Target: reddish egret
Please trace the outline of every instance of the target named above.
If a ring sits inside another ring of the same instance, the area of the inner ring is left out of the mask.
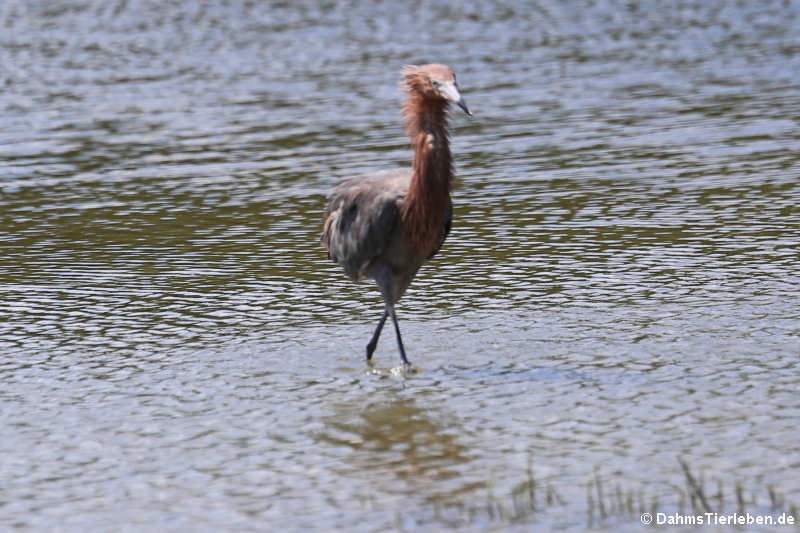
[[[423,66],[408,66],[403,70],[405,97],[404,111],[406,126],[414,151],[412,169],[391,170],[355,177],[341,184],[332,191],[325,212],[324,228],[321,240],[331,259],[340,264],[351,279],[373,278],[381,292],[385,305],[385,310],[366,348],[366,360],[370,361],[387,317],[391,316],[403,365],[407,368],[411,365],[406,356],[394,308],[422,264],[438,252],[450,230],[452,218],[450,192],[453,180],[452,162],[447,128],[449,103],[456,103],[468,116],[472,115],[458,92],[454,71],[446,65],[430,64]]]

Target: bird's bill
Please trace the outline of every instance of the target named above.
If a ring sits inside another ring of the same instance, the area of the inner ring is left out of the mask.
[[[472,116],[472,114],[469,110],[459,92],[454,82],[448,82],[443,84],[440,90],[441,94],[449,101],[454,103],[464,111],[468,116]]]
[[[472,116],[472,113],[471,113],[463,99],[464,98],[459,98],[459,99],[456,103],[456,105],[462,109],[468,116]]]

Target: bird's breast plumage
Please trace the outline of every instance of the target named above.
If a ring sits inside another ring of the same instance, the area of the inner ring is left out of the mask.
[[[325,222],[321,240],[331,259],[342,265],[349,278],[358,279],[369,276],[370,271],[377,261],[383,261],[395,265],[397,269],[416,264],[416,269],[426,259],[435,255],[449,232],[452,215],[452,207],[448,199],[447,212],[442,214],[443,220],[437,233],[437,239],[424,250],[416,250],[408,247],[405,233],[408,227],[403,218],[403,206],[411,180],[411,170],[395,170],[360,176],[344,182],[332,191],[325,213]]]

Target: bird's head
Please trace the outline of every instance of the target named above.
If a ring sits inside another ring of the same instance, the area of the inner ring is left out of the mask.
[[[455,104],[463,110],[468,116],[473,116],[459,93],[454,71],[449,67],[441,64],[430,64],[422,66],[408,65],[403,70],[406,89],[421,96],[422,98],[432,100],[441,100]]]

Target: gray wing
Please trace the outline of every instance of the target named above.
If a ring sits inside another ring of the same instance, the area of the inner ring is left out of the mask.
[[[327,249],[330,258],[343,266],[346,273],[353,279],[358,279],[366,274],[373,260],[385,250],[392,238],[400,222],[400,205],[408,188],[411,174],[410,170],[382,172],[354,178],[343,183],[332,191],[325,212],[325,221],[321,241]]]

